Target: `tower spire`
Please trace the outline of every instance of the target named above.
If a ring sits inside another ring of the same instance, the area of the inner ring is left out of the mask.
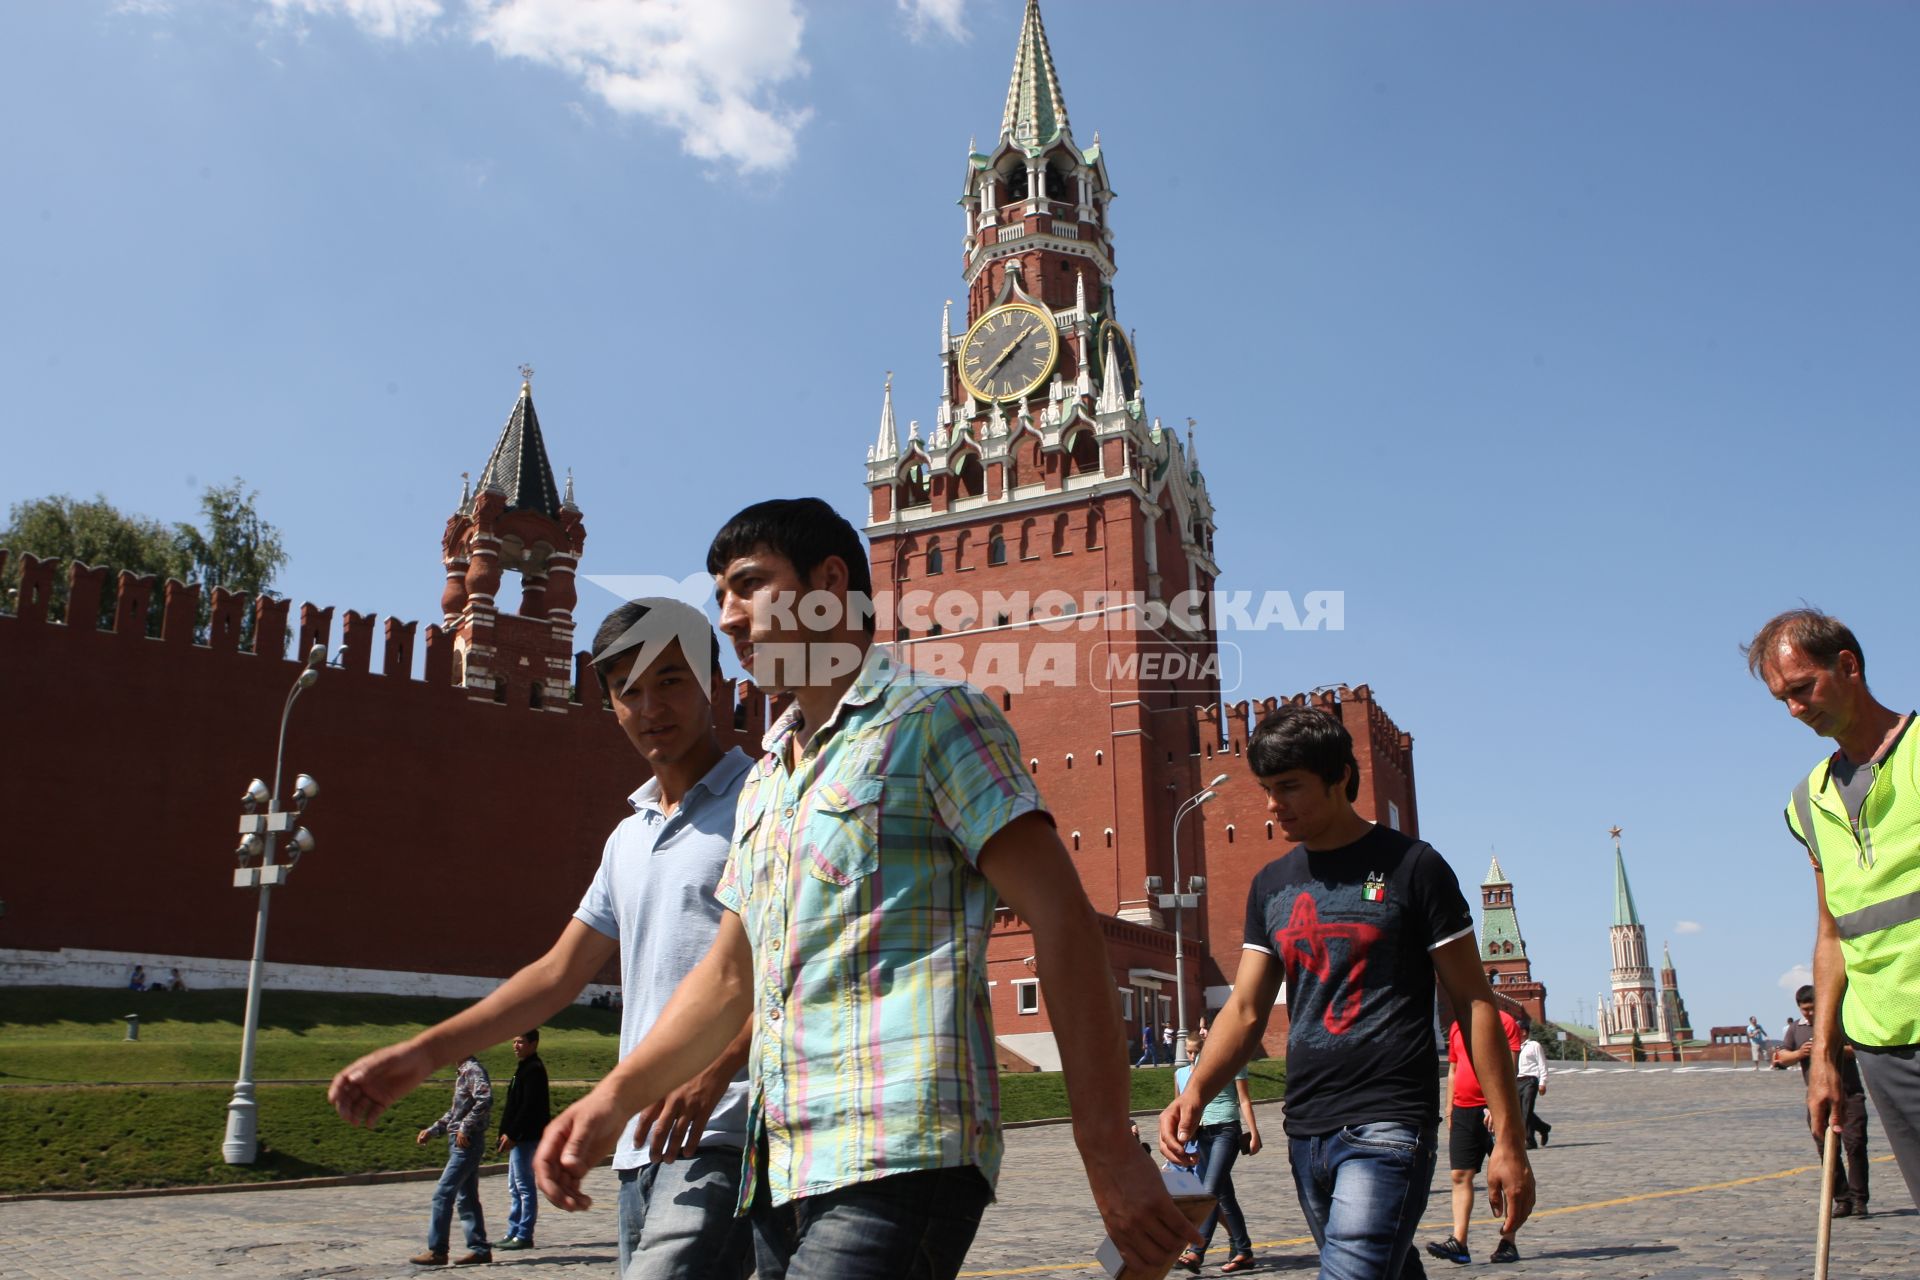
[[[1616,862],[1614,919],[1614,926],[1640,926],[1642,922],[1638,916],[1625,868],[1620,842],[1622,829],[1617,825],[1609,829],[1615,846]]]
[[[1001,135],[1027,151],[1039,151],[1069,130],[1067,112],[1040,14],[1038,0],[1027,0],[1010,86],[1003,115]]]
[[[876,461],[896,456],[898,452],[896,422],[891,393],[892,370],[888,370],[886,376],[885,387],[883,393],[883,405],[874,455]]]
[[[531,367],[522,365],[523,382],[518,399],[475,486],[476,493],[491,490],[506,496],[505,511],[532,510],[557,520],[562,507],[530,392]]]

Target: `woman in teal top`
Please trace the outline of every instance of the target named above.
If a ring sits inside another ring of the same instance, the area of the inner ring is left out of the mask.
[[[1198,1274],[1219,1217],[1225,1215],[1231,1256],[1220,1268],[1222,1274],[1249,1270],[1255,1265],[1250,1237],[1230,1179],[1232,1168],[1243,1149],[1248,1156],[1257,1153],[1262,1145],[1250,1100],[1247,1071],[1243,1066],[1229,1087],[1222,1090],[1205,1108],[1194,1140],[1197,1159],[1194,1169],[1208,1191],[1217,1197],[1218,1205],[1202,1226],[1203,1243],[1197,1248],[1188,1248],[1177,1261],[1185,1270]],[[1192,1067],[1175,1070],[1176,1097],[1183,1090]],[[1195,1050],[1196,1056],[1204,1046],[1203,1041]]]

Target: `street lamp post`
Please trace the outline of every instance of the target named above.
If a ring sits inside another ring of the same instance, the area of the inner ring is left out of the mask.
[[[222,1153],[227,1164],[251,1164],[257,1156],[257,1108],[253,1075],[264,951],[271,887],[286,883],[293,867],[316,843],[310,831],[294,823],[318,793],[318,784],[310,775],[299,774],[292,793],[292,810],[283,810],[280,803],[287,724],[294,701],[317,682],[326,657],[325,647],[314,645],[287,698],[281,719],[272,790],[257,778],[250,783],[242,799],[234,887],[259,889],[255,935],[249,974],[241,1060],[234,1095],[230,1101]],[[280,835],[287,834],[292,851],[284,863],[274,860]]]
[[[1171,909],[1174,913],[1175,935],[1175,970],[1177,1021],[1174,1062],[1176,1066],[1185,1065],[1190,1061],[1188,1050],[1189,1032],[1185,998],[1183,912],[1187,908],[1197,908],[1199,897],[1205,888],[1205,877],[1191,876],[1185,892],[1181,891],[1178,844],[1180,824],[1189,813],[1213,799],[1217,788],[1228,781],[1228,774],[1222,772],[1212,780],[1203,791],[1183,802],[1175,812],[1172,835],[1172,864],[1173,893],[1159,895],[1158,904],[1162,910]],[[1149,893],[1159,889],[1155,878],[1149,879]]]

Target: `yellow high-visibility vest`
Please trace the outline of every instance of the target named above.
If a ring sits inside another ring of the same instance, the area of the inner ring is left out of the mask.
[[[1908,732],[1914,718],[1911,714],[1885,759],[1869,766],[1874,775],[1857,823],[1850,821],[1827,759],[1820,762],[1794,790],[1786,812],[1787,824],[1821,869],[1827,906],[1837,924],[1848,979],[1841,1020],[1849,1039],[1866,1046],[1904,1046],[1920,1043],[1920,735]]]

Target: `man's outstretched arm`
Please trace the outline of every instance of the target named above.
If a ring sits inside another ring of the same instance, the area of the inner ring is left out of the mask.
[[[574,918],[546,954],[520,970],[480,1002],[412,1038],[364,1056],[338,1073],[329,1087],[328,1100],[348,1123],[369,1126],[387,1109],[438,1069],[539,1025],[572,1002],[594,974],[617,953],[618,942]]]
[[[1185,1144],[1196,1135],[1205,1106],[1258,1050],[1278,994],[1284,971],[1272,954],[1249,948],[1241,953],[1230,998],[1211,1025],[1205,1051],[1197,1061],[1181,1094],[1162,1113],[1159,1136],[1161,1153],[1171,1162],[1190,1166],[1197,1158],[1185,1150]]]
[[[719,1059],[737,1039],[752,1010],[752,951],[744,927],[735,912],[723,910],[718,933],[708,952],[682,981],[646,1038],[621,1060],[607,1078],[548,1125],[534,1160],[535,1183],[554,1205],[569,1211],[586,1210],[592,1202],[579,1188],[588,1171],[613,1151],[629,1118],[652,1107]]]
[[[1480,964],[1475,938],[1468,934],[1444,944],[1432,952],[1435,971],[1456,1009],[1466,1050],[1487,1103],[1496,1146],[1487,1163],[1488,1198],[1492,1211],[1503,1216],[1502,1235],[1511,1236],[1528,1219],[1535,1201],[1534,1177],[1524,1149],[1525,1128],[1518,1104],[1514,1059],[1490,985]],[[1451,1095],[1447,1101],[1451,1115]]]
[[[1171,1199],[1153,1165],[1128,1131],[1130,1085],[1126,1040],[1098,920],[1070,860],[1050,821],[1032,812],[1015,818],[984,844],[977,864],[1007,905],[1031,929],[1036,951],[1035,963],[1062,1060],[1076,1141],[1097,1206],[1112,1240],[1131,1268],[1161,1268],[1186,1244],[1200,1238]]]

